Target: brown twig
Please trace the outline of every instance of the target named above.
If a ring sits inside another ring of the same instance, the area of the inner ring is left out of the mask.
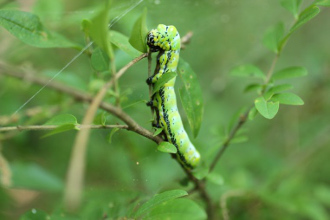
[[[251,109],[254,107],[252,106],[242,115],[241,116],[239,120],[233,128],[230,133],[228,137],[222,145],[215,157],[211,163],[210,167],[209,172],[212,172],[218,162],[222,156],[225,151],[228,147],[230,143],[235,136],[238,130],[244,125],[247,120],[247,118]],[[279,57],[279,54],[276,54],[275,58],[274,58],[268,71],[266,77],[262,91],[260,96],[261,96],[265,93],[267,84],[268,84],[272,76],[277,62]]]
[[[17,125],[19,126],[1,127],[0,128],[0,132],[17,131],[24,131],[31,130],[29,131],[40,130],[52,130],[58,128],[58,125],[31,125],[23,126]],[[75,127],[78,129],[109,129],[113,128],[128,129],[128,126],[126,125],[76,125]]]
[[[67,210],[71,211],[75,211],[80,205],[82,188],[83,186],[84,173],[85,161],[85,156],[88,142],[90,134],[90,129],[83,129],[78,132],[75,139],[73,148],[70,160],[67,174],[67,178],[65,190],[64,200]],[[109,88],[110,88],[118,82],[118,80],[126,71],[128,69],[136,63],[147,56],[147,54],[143,54],[130,62],[125,66],[116,74],[114,73],[112,79],[105,84],[99,91],[92,101],[83,119],[82,124],[92,124],[95,116],[96,112],[100,105]]]
[[[142,127],[137,123],[128,115],[120,108],[116,107],[109,103],[101,102],[99,107],[104,110],[112,114],[128,125],[128,129],[141,135],[157,143],[161,143],[162,139],[158,137],[154,137],[152,133],[148,130]],[[79,90],[58,82],[53,81],[48,84],[47,88],[55,90],[63,93],[68,95],[72,97],[77,101],[90,102],[92,101],[93,97],[89,94],[81,90]],[[0,66],[0,74],[1,74],[21,79],[24,79],[32,83],[41,85],[45,85],[49,80],[49,79],[41,77],[31,76],[27,78],[24,73],[22,73],[16,69],[1,65]]]
[[[11,178],[12,174],[10,169],[9,164],[6,159],[2,154],[2,150],[1,141],[0,143],[0,176],[0,184],[5,187],[10,187],[11,185]]]
[[[237,132],[244,124],[245,123],[249,113],[252,107],[251,107],[242,115],[237,123],[231,131],[228,137],[224,143],[223,142],[222,146],[216,155],[216,156],[213,160],[210,166],[209,171],[211,173],[215,167],[219,160],[222,156],[225,151],[228,147],[231,141],[235,136]],[[205,179],[204,180],[205,182]]]

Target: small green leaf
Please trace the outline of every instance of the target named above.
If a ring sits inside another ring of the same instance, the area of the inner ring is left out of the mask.
[[[330,0],[316,0],[315,3],[316,5],[323,6],[328,6],[329,8],[330,4]]]
[[[112,138],[115,133],[120,130],[120,129],[116,127],[112,129],[109,135],[108,141],[110,145],[112,142]]]
[[[109,70],[109,58],[105,52],[102,49],[98,47],[93,52],[91,56],[91,64],[94,69],[101,72]]]
[[[178,75],[174,72],[167,72],[161,76],[154,85],[153,88],[153,94],[154,94],[159,91],[160,88],[169,81],[177,76]]]
[[[43,138],[54,135],[60,133],[71,130],[78,130],[75,124],[62,124],[64,125],[60,125],[53,130],[42,136],[42,138]]]
[[[116,31],[110,31],[110,39],[111,43],[112,43],[120,49],[132,57],[137,57],[141,55],[141,52],[140,52],[133,47],[132,46],[129,42],[128,39],[128,37]]]
[[[106,124],[106,112],[102,111],[103,112],[98,113],[95,117],[93,121],[93,124],[97,125],[101,125],[105,126]]]
[[[61,179],[38,165],[33,163],[28,163],[12,162],[10,168],[12,173],[12,177],[13,187],[20,188],[39,190],[43,190],[53,192],[59,192],[63,189],[64,185]]]
[[[278,53],[278,48],[281,40],[284,34],[284,24],[281,22],[276,25],[277,26],[272,27],[266,31],[266,32],[263,39],[263,43],[267,48],[276,53]]]
[[[275,94],[271,91],[267,91],[263,96],[266,101],[267,101]]]
[[[298,18],[299,8],[300,4],[301,6],[302,0],[281,0],[281,4],[282,6],[293,14],[295,18]]]
[[[265,77],[265,76],[261,70],[257,67],[251,64],[247,64],[245,65],[241,65],[234,68],[230,71],[230,74],[234,76],[245,77],[253,77],[260,78],[264,79]]]
[[[254,105],[251,110],[249,112],[248,116],[249,120],[253,120],[256,116],[258,113],[257,109],[256,109]]]
[[[267,102],[264,98],[265,97],[260,97],[255,100],[255,106],[259,113],[263,116],[268,119],[270,119],[274,118],[277,113],[279,109],[279,102],[277,101],[275,102],[271,101]]]
[[[269,92],[270,90],[273,94],[287,90],[291,89],[294,87],[290,84],[282,84],[275,86],[269,89]]]
[[[142,14],[141,15],[135,23],[130,37],[129,42],[134,48],[141,52],[145,53],[147,52],[147,48],[146,39],[148,31],[146,24],[147,9],[145,8]]]
[[[188,199],[181,198],[183,199],[176,199],[172,201],[165,202],[156,207],[148,213],[148,214],[145,219],[150,219],[165,220],[169,219],[174,220],[203,220],[207,219],[207,216],[204,209],[202,208],[196,203],[192,200]]]
[[[303,105],[304,103],[302,99],[298,96],[296,94],[290,93],[279,93],[274,95],[271,100],[275,102],[278,102],[282,104],[291,105]]]
[[[291,33],[295,31],[304,24],[316,16],[320,11],[320,10],[317,6],[313,6],[313,5],[304,10],[304,11],[300,13],[297,21],[290,30],[290,34]]]
[[[222,185],[224,184],[224,180],[222,176],[217,173],[213,172],[211,173],[210,173],[206,176],[207,180],[208,180],[213,183],[217,185]]]
[[[28,12],[19,11],[11,10],[0,10],[0,24],[5,28],[12,34],[23,42],[32,46],[46,48],[68,48],[66,47],[75,48],[79,48],[79,45],[75,44],[71,42],[61,35],[55,32],[51,32],[44,27],[40,21],[38,16],[35,15]]]
[[[58,115],[50,119],[45,123],[43,124],[46,125],[61,125],[70,124],[77,125],[78,123],[77,124],[77,119],[71,114],[60,114],[62,115]]]
[[[172,144],[168,142],[163,141],[163,142],[160,143],[157,148],[159,151],[167,153],[177,153],[177,148]]]
[[[239,119],[243,116],[246,109],[246,107],[243,107],[241,108],[232,115],[229,121],[227,129],[228,133],[227,131],[228,134],[233,128],[233,127]]]
[[[87,22],[84,24],[88,26],[84,28],[86,29],[84,30],[88,30],[91,37],[96,44],[111,58],[113,57],[113,53],[112,48],[110,43],[110,39],[109,24],[108,24],[110,16],[109,13],[110,9],[110,5],[109,1],[105,1],[105,7],[100,11],[96,14],[94,18],[92,18],[90,22]]]
[[[25,212],[20,218],[20,220],[43,220],[50,219],[50,216],[45,212],[41,210],[33,209],[32,210]]]
[[[262,85],[258,84],[251,84],[247,86],[246,87],[244,90],[244,92],[259,91],[262,89]]]
[[[156,136],[160,134],[163,130],[163,128],[157,128],[153,135],[154,136]]]
[[[280,80],[284,79],[293,78],[304,76],[308,73],[306,68],[302,67],[289,67],[284,69],[283,69],[274,73],[273,77],[271,78],[274,80]]]
[[[202,165],[199,166],[195,168],[192,172],[192,173],[198,180],[202,180],[203,179],[207,176],[209,172],[209,168],[202,164]]]
[[[169,190],[171,191],[166,191],[162,193],[158,194],[157,194],[148,201],[141,206],[136,212],[134,217],[136,218],[150,211],[157,206],[165,202],[171,201],[171,200],[188,195],[188,194],[186,191],[182,190]]]
[[[192,130],[194,137],[197,137],[202,121],[204,106],[202,92],[200,85],[195,72],[192,69],[189,64],[184,61],[184,60],[180,58],[178,69],[178,74],[184,86],[180,88],[179,92],[181,100],[182,105],[186,113],[190,127]]]
[[[248,141],[248,136],[244,135],[237,135],[229,142],[232,144],[244,143],[244,142]]]

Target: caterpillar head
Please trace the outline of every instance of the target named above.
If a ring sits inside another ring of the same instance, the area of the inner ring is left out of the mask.
[[[180,38],[179,34],[177,30],[174,26],[170,25],[171,26],[167,26],[163,24],[159,24],[157,28],[158,29],[153,29],[148,33],[147,38],[147,43],[152,53],[160,50],[166,51],[173,50],[179,50],[180,48]]]

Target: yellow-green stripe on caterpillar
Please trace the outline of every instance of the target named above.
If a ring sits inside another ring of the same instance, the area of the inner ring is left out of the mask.
[[[194,168],[200,161],[200,155],[191,142],[183,126],[181,117],[178,111],[176,97],[174,89],[175,77],[162,86],[152,97],[152,100],[147,104],[156,110],[157,127],[163,128],[163,132],[165,139],[176,147],[178,152],[177,157],[183,166],[190,168]],[[152,29],[147,36],[147,44],[149,47],[151,52],[159,52],[157,59],[157,63],[154,75],[147,79],[147,84],[155,84],[160,77],[168,72],[176,72],[179,59],[180,45],[180,37],[177,29],[173,26],[168,26],[161,24],[156,29]]]

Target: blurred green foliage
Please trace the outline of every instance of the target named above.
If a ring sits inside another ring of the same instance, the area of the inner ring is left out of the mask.
[[[329,125],[330,117],[329,54],[330,18],[329,8],[323,7],[318,15],[309,21],[318,11],[311,0],[247,0],[243,1],[231,0],[185,0],[181,1],[145,0],[128,14],[123,13],[137,1],[126,0],[111,2],[109,17],[114,23],[109,34],[112,40],[117,70],[140,53],[128,46],[126,51],[118,50],[124,44],[111,37],[120,35],[131,36],[134,25],[146,7],[148,29],[156,27],[159,23],[175,25],[183,37],[189,30],[194,32],[193,38],[180,55],[194,70],[201,85],[204,101],[204,115],[198,137],[193,140],[187,117],[183,116],[186,129],[202,156],[204,163],[209,164],[240,115],[242,107],[249,108],[263,89],[263,81],[276,53],[280,53],[274,72],[272,91],[261,98],[265,109],[271,103],[301,103],[299,97],[304,101],[304,106],[290,106],[280,105],[271,121],[261,117],[254,108],[248,117],[253,118],[239,132],[213,172],[207,176],[207,190],[216,204],[217,216],[222,216],[224,209],[219,204],[224,200],[231,219],[330,219],[330,169],[326,164],[330,151]],[[48,215],[55,219],[114,219],[134,216],[138,209],[156,194],[172,189],[191,190],[192,184],[186,182],[186,177],[179,164],[166,154],[159,152],[153,142],[132,132],[123,131],[93,130],[88,149],[83,204],[78,214],[68,214],[64,212],[62,202],[67,169],[76,131],[72,130],[43,138],[47,131],[27,131],[16,133],[0,133],[0,151],[11,167],[12,175],[12,187],[0,187],[0,219],[42,219]],[[80,123],[88,105],[46,87],[11,120],[10,116],[40,89],[40,85],[31,84],[28,79],[30,75],[49,78],[65,66],[77,53],[78,45],[86,45],[88,29],[87,24],[104,5],[104,1],[54,1],[50,0],[12,1],[1,0],[0,9],[27,11],[39,16],[41,24],[36,23],[38,30],[56,34],[51,49],[32,47],[19,40],[1,26],[0,33],[0,72],[6,71],[1,65],[10,66],[13,72],[17,71],[25,75],[25,79],[18,79],[0,74],[0,126],[43,124],[55,115],[72,114]],[[109,77],[109,64],[105,61],[111,53],[105,54],[95,47],[94,51],[90,48],[57,77],[55,81],[94,94]],[[119,81],[121,104],[126,112],[142,126],[150,129],[151,114],[144,101],[148,100],[147,73],[147,60],[143,60],[130,69]],[[167,210],[189,210],[196,219],[205,219],[204,204],[196,193],[185,197],[162,203],[146,215],[153,219],[156,214],[166,216]],[[115,117],[99,109],[98,124],[113,124],[122,123]],[[276,97],[272,100],[273,95],[288,89],[299,96]],[[329,0],[314,1],[323,6],[330,6]],[[110,91],[105,101],[114,102],[113,92]],[[252,72],[255,77],[233,77]],[[59,38],[64,45],[58,45],[57,33]],[[177,88],[182,86],[178,81]]]

